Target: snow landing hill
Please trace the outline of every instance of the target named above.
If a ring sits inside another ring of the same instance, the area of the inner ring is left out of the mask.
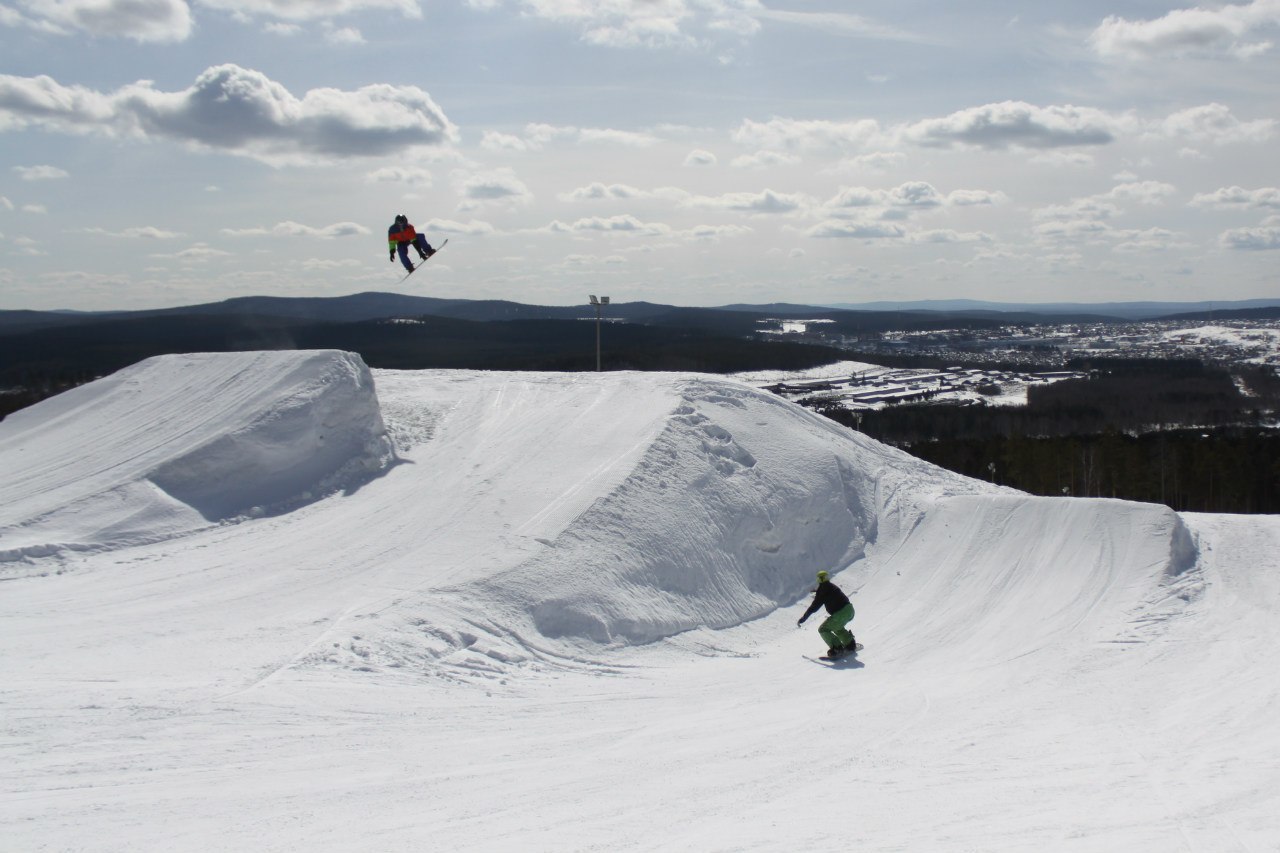
[[[353,354],[324,351],[184,355],[155,358],[16,414],[0,424],[0,834],[5,850],[772,850],[838,846],[863,850],[1280,850],[1280,803],[1280,518],[1178,515],[1165,507],[1119,501],[1036,498],[951,475],[734,380],[690,374],[568,374],[371,371]],[[833,666],[818,662],[817,616],[797,631],[816,568],[829,568],[854,601],[863,654]]]

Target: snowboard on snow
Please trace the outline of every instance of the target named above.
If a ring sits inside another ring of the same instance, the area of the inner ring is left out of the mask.
[[[864,648],[863,644],[857,642],[853,649],[841,652],[833,656],[829,655],[824,655],[816,657],[805,656],[812,660],[824,663],[835,663],[847,657],[854,656]]]
[[[419,269],[448,243],[447,237],[435,250],[433,254],[424,259],[420,259],[413,269],[407,272],[400,281],[401,282],[405,281],[410,276]]]

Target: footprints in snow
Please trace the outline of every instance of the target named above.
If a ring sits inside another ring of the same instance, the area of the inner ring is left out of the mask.
[[[685,426],[690,430],[699,433],[700,445],[716,469],[724,476],[730,476],[754,467],[757,462],[751,453],[736,442],[732,434],[686,403],[677,408],[672,415],[672,420]],[[712,395],[708,402],[721,403],[726,402],[741,406],[740,402],[718,395]]]

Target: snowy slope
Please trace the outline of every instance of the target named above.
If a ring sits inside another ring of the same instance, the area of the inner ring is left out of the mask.
[[[157,358],[0,423],[0,466],[21,476],[2,493],[0,607],[0,832],[20,849],[183,850],[304,849],[760,850],[838,844],[864,849],[1278,849],[1280,800],[1280,681],[1269,655],[1280,637],[1280,518],[1177,515],[1164,507],[1116,501],[1034,498],[947,474],[736,381],[696,375],[375,372],[376,400],[358,358],[327,352]],[[814,620],[796,630],[815,568],[832,568],[859,610],[853,627],[867,650],[834,667],[803,658],[821,651]]]
[[[96,549],[179,535],[238,514],[271,512],[357,481],[386,466],[390,454],[369,371],[357,357],[327,353],[262,352],[169,356],[151,359],[11,416],[0,426],[0,453],[6,471],[0,496],[0,561],[54,554],[63,549]]]

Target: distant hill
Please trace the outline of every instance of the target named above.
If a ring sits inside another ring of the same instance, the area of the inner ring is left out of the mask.
[[[278,317],[331,322],[350,322],[426,315],[483,321],[527,319],[575,319],[595,316],[591,306],[537,306],[502,300],[445,299],[380,292],[365,292],[338,297],[281,297],[263,296],[237,297],[217,302],[158,309],[100,312],[0,311],[0,333],[15,329],[74,325],[101,320],[189,315],[204,316],[212,315]],[[612,304],[604,310],[608,318],[638,321],[679,309],[674,306],[634,302]]]
[[[367,320],[340,323],[292,317],[237,314],[120,316],[91,323],[0,333],[0,386],[31,386],[31,376],[82,379],[104,375],[156,354],[297,349],[337,349],[358,352],[371,367],[411,369],[446,368],[521,370],[589,370],[595,368],[595,323],[576,320],[532,320],[480,321],[426,315],[405,321]],[[603,360],[608,369],[690,370],[716,373],[755,369],[799,369],[840,360],[844,354],[830,347],[787,342],[766,342],[698,329],[623,323],[609,325],[604,333]]]
[[[1261,299],[1229,301],[1171,302],[1143,301],[1095,303],[1008,303],[961,299],[946,300],[886,301],[860,303],[833,303],[830,307],[846,310],[897,311],[921,310],[951,312],[989,311],[1002,312],[1026,312],[1042,315],[1056,315],[1067,314],[1103,316],[1128,320],[1157,319],[1167,315],[1197,312],[1212,313],[1257,308],[1280,307],[1280,299]]]
[[[1280,319],[1280,307],[1260,307],[1221,311],[1183,313],[1163,316],[1157,319],[1178,322],[1186,321],[1207,322],[1229,320],[1271,320]]]
[[[341,323],[426,316],[483,322],[526,320],[572,320],[594,318],[594,309],[589,306],[537,306],[502,300],[445,299],[378,292],[367,292],[337,297],[238,297],[219,302],[141,311],[62,312],[0,311],[0,336],[20,330],[81,326],[108,320],[187,317],[269,317],[316,322]],[[784,303],[764,305],[739,304],[723,307],[685,307],[640,301],[610,304],[602,314],[609,320],[686,329],[699,329],[732,336],[748,336],[760,330],[768,320],[788,317],[831,320],[836,330],[848,333],[891,330],[927,330],[951,328],[988,328],[1011,322],[1038,322],[1049,317],[1028,312],[1015,315],[990,311],[902,311],[894,310],[862,311]]]
[[[16,331],[78,324],[88,322],[95,322],[110,317],[118,316],[119,312],[78,312],[15,310],[0,310],[0,334]]]
[[[688,307],[638,301],[614,303],[604,309],[605,318],[651,324],[687,326],[705,323],[737,333],[736,329],[770,319],[831,319],[860,329],[926,329],[987,324],[1072,321],[1085,322],[1113,322],[1125,320],[1202,317],[1209,319],[1272,318],[1275,313],[1238,313],[1280,309],[1280,299],[1209,302],[1011,303],[956,299],[811,305],[794,303],[734,304],[717,307]],[[595,316],[591,306],[541,306],[502,300],[447,299],[380,292],[366,292],[336,297],[237,297],[217,302],[150,310],[97,312],[0,310],[0,335],[15,330],[77,325],[113,318],[189,315],[270,316],[332,322],[354,322],[399,317],[435,316],[480,321],[536,319],[577,319]]]

